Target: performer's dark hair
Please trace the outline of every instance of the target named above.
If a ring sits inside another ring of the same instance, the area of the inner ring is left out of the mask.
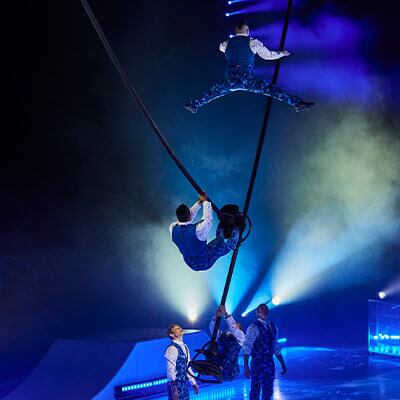
[[[235,32],[240,31],[244,26],[248,26],[248,25],[247,21],[243,20],[239,21],[235,24]]]
[[[269,308],[265,303],[261,303],[263,304],[258,305],[257,310],[256,308],[257,312],[262,310],[264,313],[268,314],[269,312]]]
[[[176,323],[172,324],[168,327],[166,332],[168,337],[170,337],[170,336],[172,333],[172,329],[177,326],[180,326]]]
[[[190,210],[187,205],[183,204],[181,204],[176,210],[176,215],[179,222],[186,222],[190,220]]]

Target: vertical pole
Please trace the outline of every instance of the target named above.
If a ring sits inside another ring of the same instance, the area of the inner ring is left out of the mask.
[[[249,209],[258,169],[269,121],[272,107],[273,99],[269,96],[267,103],[259,139],[249,184],[242,214],[247,215]],[[221,300],[220,304],[225,305],[238,254],[240,245],[238,245],[233,252]],[[286,11],[284,23],[280,41],[279,50],[284,50],[287,33],[293,0],[288,0],[288,5]],[[210,348],[211,352],[216,350],[216,340],[221,321],[221,317],[217,317],[211,339]],[[280,60],[276,61],[273,77],[271,83],[275,85],[277,83],[280,67]]]

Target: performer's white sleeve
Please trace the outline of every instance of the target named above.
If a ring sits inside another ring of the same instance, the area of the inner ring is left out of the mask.
[[[169,227],[169,232],[172,239],[172,231],[175,225],[177,225],[177,222],[172,222],[174,223],[171,223]]]
[[[247,328],[246,332],[245,339],[243,347],[243,354],[246,355],[250,355],[253,347],[254,342],[257,338],[259,334],[259,331],[256,325],[252,324]]]
[[[194,221],[192,220],[196,217],[197,213],[201,207],[201,203],[198,201],[196,201],[190,209],[190,221]]]
[[[228,41],[226,40],[222,42],[221,42],[219,46],[219,50],[224,53],[225,53]]]
[[[210,230],[212,226],[213,216],[211,203],[209,201],[205,201],[201,204],[203,204],[203,214],[202,219],[196,226],[196,235],[199,240],[203,241],[207,240],[207,237]]]
[[[243,331],[237,327],[236,322],[232,315],[230,315],[226,320],[228,327],[228,329],[232,334],[235,338],[238,344],[239,344],[242,348],[245,340],[245,335]]]
[[[195,379],[188,373],[187,374],[188,379],[192,386],[196,385],[197,383]],[[188,363],[189,363],[191,359],[190,356],[190,352],[187,346],[185,345],[187,351]],[[193,376],[194,374],[194,373],[191,367],[188,368],[188,369]]]
[[[263,45],[263,43],[257,39],[251,39],[250,42],[250,47],[254,54],[258,54],[259,56],[265,60],[276,60],[281,58],[284,56],[283,52],[279,51],[271,51]]]
[[[178,356],[178,352],[177,348],[173,346],[169,346],[166,351],[165,353],[166,367],[167,378],[171,381],[175,381],[176,379],[176,363]]]
[[[213,333],[213,332],[215,324],[215,317],[213,317],[211,321],[209,327],[211,336]],[[222,331],[218,330],[217,335],[217,340],[220,336],[221,332]]]

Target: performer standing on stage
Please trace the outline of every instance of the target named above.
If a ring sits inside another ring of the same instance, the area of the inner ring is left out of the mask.
[[[273,384],[275,377],[275,367],[273,358],[274,354],[282,366],[282,374],[286,374],[287,368],[283,358],[277,341],[278,333],[277,328],[274,323],[268,320],[269,307],[265,304],[260,304],[256,309],[258,317],[257,321],[249,326],[246,332],[245,341],[243,348],[244,358],[244,374],[246,378],[251,378],[251,383],[250,400],[259,400],[260,394],[262,388],[262,400],[271,400],[273,393]],[[248,364],[250,354],[252,358],[250,369]]]
[[[197,395],[199,391],[199,387],[193,377],[188,374],[187,367],[190,361],[190,353],[188,348],[182,339],[184,333],[181,327],[177,324],[172,324],[167,330],[167,336],[171,339],[171,343],[167,348],[165,353],[167,377],[169,380],[167,388],[168,392],[168,400],[188,400],[190,397],[187,382],[189,380],[193,388],[195,394]]]

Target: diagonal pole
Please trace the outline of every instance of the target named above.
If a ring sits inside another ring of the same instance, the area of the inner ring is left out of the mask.
[[[272,97],[269,97],[267,103],[255,157],[244,206],[243,210],[243,214],[247,216],[255,183],[261,156],[265,139],[270,117],[273,101]],[[238,245],[233,252],[220,304],[225,305],[237,258],[240,246],[240,240]],[[291,13],[293,0],[288,0],[284,23],[280,41],[279,50],[284,50],[290,15]],[[210,343],[209,350],[214,351],[216,350],[216,340],[221,321],[221,317],[217,317],[216,320]],[[277,82],[281,63],[279,58],[276,62],[273,77],[271,83],[275,86]]]

